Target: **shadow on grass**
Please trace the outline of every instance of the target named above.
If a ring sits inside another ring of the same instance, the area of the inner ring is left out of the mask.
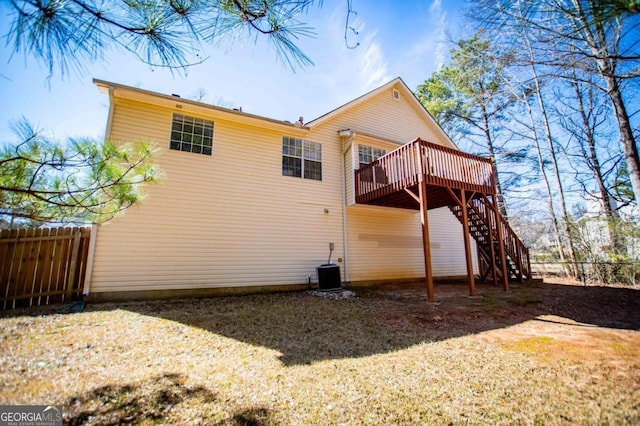
[[[215,424],[257,426],[269,423],[271,413],[268,409],[257,407],[228,414],[214,413],[217,404],[223,404],[215,394],[203,387],[190,387],[185,385],[183,376],[175,374],[164,374],[135,384],[102,386],[84,394],[70,398],[65,402],[64,423],[70,425],[83,425],[87,424],[104,425],[177,423],[184,424],[197,421]],[[183,403],[192,406],[202,407],[194,415],[198,418],[190,419],[175,418],[172,414],[176,406]]]
[[[322,360],[361,357],[401,350],[417,344],[462,336],[507,327],[545,315],[555,315],[590,325],[622,329],[640,330],[640,290],[628,288],[590,287],[550,284],[515,284],[509,293],[488,285],[478,286],[478,296],[470,298],[464,285],[436,285],[436,304],[427,304],[423,285],[390,286],[358,291],[358,298],[335,300],[313,296],[307,293],[294,293],[161,301],[99,304],[87,306],[89,310],[123,309],[145,315],[168,319],[253,345],[274,349],[281,353],[280,360],[286,365],[308,364]]]
[[[625,329],[640,329],[640,290],[605,287],[584,287],[548,284],[514,285],[508,293],[491,286],[478,286],[479,297],[469,298],[465,285],[443,285],[436,288],[437,304],[428,304],[422,285],[385,287],[358,291],[358,298],[337,300],[312,296],[307,293],[299,293],[135,303],[116,306],[146,315],[162,317],[254,345],[275,349],[281,353],[280,361],[287,365],[309,364],[321,360],[360,357],[395,351],[421,343],[447,339],[510,326],[544,315],[557,315],[579,322],[598,326]]]
[[[541,300],[538,307],[539,314],[549,314],[571,319],[579,323],[608,328],[634,330],[640,330],[640,288],[596,286],[565,285],[561,284],[546,283],[532,286],[520,285],[514,293],[517,297],[518,292],[526,292]]]

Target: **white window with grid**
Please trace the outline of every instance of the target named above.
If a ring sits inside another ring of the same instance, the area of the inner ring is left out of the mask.
[[[378,159],[386,154],[386,151],[383,149],[359,144],[358,146],[359,168],[360,168]]]
[[[282,137],[282,175],[322,181],[322,146],[320,143],[284,136]]]
[[[214,125],[213,121],[180,114],[173,114],[171,133],[169,148],[175,150],[189,152],[206,155],[212,155],[213,141],[213,129]]]

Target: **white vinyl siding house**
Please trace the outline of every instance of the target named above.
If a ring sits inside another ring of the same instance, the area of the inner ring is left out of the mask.
[[[354,282],[425,277],[419,215],[416,211],[358,205],[353,201],[353,170],[359,168],[358,146],[370,146],[377,153],[388,152],[418,137],[451,147],[455,147],[399,78],[303,126],[97,80],[98,87],[109,93],[111,108],[106,137],[119,142],[143,140],[158,146],[157,163],[164,174],[158,183],[147,187],[145,200],[99,228],[90,283],[90,294],[105,296],[136,292],[298,285],[317,282],[315,268],[327,260],[330,242],[336,244],[332,259],[339,262],[343,279]],[[431,234],[435,276],[465,276],[465,264],[461,225],[447,209],[429,211],[430,220],[438,224],[438,231]],[[349,129],[349,138],[339,132]]]

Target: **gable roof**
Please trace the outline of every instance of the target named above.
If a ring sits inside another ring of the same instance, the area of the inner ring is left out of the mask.
[[[438,133],[447,140],[451,142],[452,146],[458,149],[457,145],[453,142],[438,123],[417,98],[400,77],[396,78],[381,86],[363,95],[352,100],[325,114],[304,124],[310,128],[321,124],[367,101],[368,100],[385,92],[392,88],[399,90],[413,107],[422,117],[426,121],[435,128]]]

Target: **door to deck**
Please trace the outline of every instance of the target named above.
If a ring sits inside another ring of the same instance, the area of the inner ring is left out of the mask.
[[[465,153],[422,140],[417,139],[354,171],[355,203],[417,210],[421,210],[421,217],[427,291],[429,301],[434,301],[433,282],[429,241],[428,210],[447,206],[462,224],[470,295],[475,293],[475,280],[473,269],[470,237],[475,239],[480,255],[480,279],[485,280],[490,274],[496,285],[499,280],[506,291],[510,279],[522,280],[531,278],[528,250],[498,212],[494,177],[491,161],[485,158]]]

